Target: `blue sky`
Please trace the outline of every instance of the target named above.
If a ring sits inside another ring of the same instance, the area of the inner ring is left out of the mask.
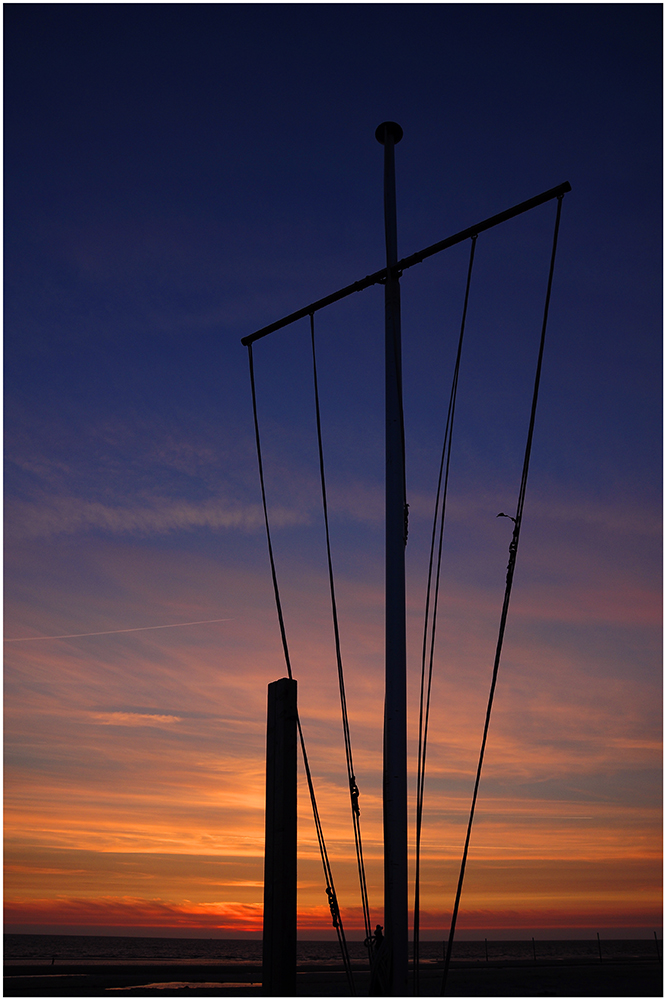
[[[543,378],[513,605],[488,760],[479,863],[494,865],[493,843],[511,844],[512,864],[539,862],[555,885],[571,856],[605,866],[607,892],[559,902],[526,894],[504,918],[500,894],[475,897],[473,927],[556,926],[557,920],[650,929],[655,916],[640,910],[641,884],[658,894],[661,689],[661,6],[656,4],[377,5],[5,5],[5,227],[6,639],[65,635],[224,618],[208,625],[67,640],[6,644],[7,842],[22,856],[8,894],[17,901],[12,927],[46,927],[61,920],[55,899],[94,900],[100,928],[120,919],[94,876],[116,852],[182,858],[182,886],[145,874],[124,891],[146,926],[166,927],[156,899],[195,929],[206,905],[238,931],[239,909],[260,904],[265,687],[283,671],[262,527],[246,355],[240,337],[383,265],[382,151],[373,135],[379,121],[397,120],[405,133],[396,151],[400,255],[415,251],[568,179]],[[449,885],[441,873],[459,853],[502,593],[510,524],[494,516],[516,502],[554,217],[553,202],[479,237],[462,370],[451,477],[432,760],[431,927],[445,927]],[[355,745],[366,769],[360,785],[372,855],[378,858],[383,628],[382,595],[382,292],[375,286],[317,315],[318,353],[334,550]],[[309,712],[315,765],[340,865],[349,866],[348,822],[336,797],[344,781],[325,571],[306,321],[255,347],[269,499],[306,734]],[[468,247],[461,245],[405,272],[402,284],[407,471],[411,519],[408,553],[411,724],[414,714],[430,515],[462,303]],[[198,867],[206,852],[252,868],[242,885],[203,881]],[[322,906],[315,876],[303,875],[302,909],[311,930]],[[612,896],[618,857],[644,873]],[[40,881],[44,851],[59,852],[51,887]],[[81,851],[97,853],[99,864],[83,879]],[[249,798],[239,801],[232,776],[240,772]],[[303,845],[313,839],[304,806]],[[371,904],[382,906],[378,873]]]

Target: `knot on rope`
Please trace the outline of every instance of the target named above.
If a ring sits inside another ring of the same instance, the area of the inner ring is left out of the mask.
[[[516,518],[501,512],[496,517],[506,517],[513,521],[514,525],[512,539],[509,545],[509,558],[507,568],[506,581],[508,585],[513,572],[517,552],[520,521],[519,515]]]
[[[507,566],[507,571],[506,582],[509,583],[512,576],[515,565],[518,545],[520,522],[519,518],[514,520],[514,527],[512,539],[509,545],[509,558]]]
[[[350,780],[350,788],[351,804],[352,810],[355,815],[360,816],[359,797],[360,793],[354,775]]]
[[[340,926],[340,913],[334,889],[329,885],[326,889],[327,896],[333,924],[336,928]]]

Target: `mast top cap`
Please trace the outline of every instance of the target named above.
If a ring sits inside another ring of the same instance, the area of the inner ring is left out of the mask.
[[[387,121],[380,124],[375,131],[375,136],[378,142],[383,145],[385,144],[385,138],[387,134],[392,136],[394,144],[396,144],[403,138],[403,131],[400,125],[392,121]]]

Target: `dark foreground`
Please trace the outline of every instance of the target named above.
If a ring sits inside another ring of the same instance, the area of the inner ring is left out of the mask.
[[[43,997],[152,996],[187,995],[199,997],[232,994],[237,996],[262,995],[260,966],[154,965],[5,966],[4,997]],[[631,961],[525,962],[451,963],[446,994],[451,997],[484,996],[524,997],[551,996],[642,997],[663,996],[661,962],[638,960]],[[297,996],[351,996],[344,972],[333,968],[298,967]],[[441,966],[430,966],[421,971],[420,996],[438,996],[441,988]],[[354,971],[357,996],[369,996],[369,974],[365,967]]]

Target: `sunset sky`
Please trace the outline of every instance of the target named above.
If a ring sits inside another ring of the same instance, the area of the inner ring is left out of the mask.
[[[509,621],[458,926],[462,937],[648,937],[661,927],[661,4],[5,4],[5,930],[24,932],[213,935],[261,934],[266,687],[285,674],[263,530],[246,353],[240,337],[383,266],[382,152],[374,128],[390,118],[405,130],[396,152],[400,256],[413,252],[567,180],[573,188],[565,198],[532,463]],[[424,937],[441,938],[448,930],[492,667],[511,530],[519,484],[555,211],[553,202],[478,237],[452,458],[425,804],[422,901]],[[381,759],[383,688],[383,291],[377,285],[317,314],[319,378],[340,628],[373,923],[382,920]],[[340,716],[320,498],[308,323],[304,320],[255,345],[255,362],[273,538],[302,721],[344,921],[351,939],[362,936]],[[409,531],[407,552],[410,809],[413,802],[422,619],[432,510],[469,253],[465,243],[406,271],[401,281]],[[302,768],[299,778],[299,935],[333,936]]]

